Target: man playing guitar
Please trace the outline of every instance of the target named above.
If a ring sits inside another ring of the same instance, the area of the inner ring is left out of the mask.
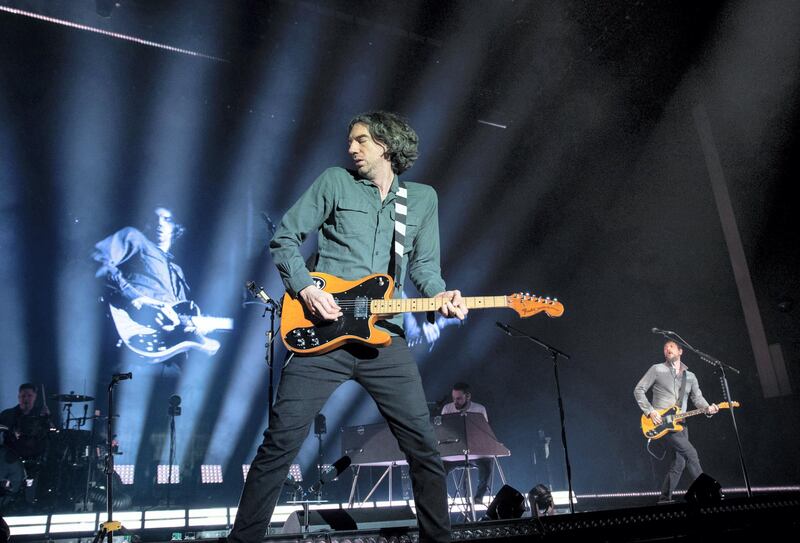
[[[441,274],[437,195],[432,187],[416,183],[401,183],[397,176],[410,168],[417,157],[417,136],[404,119],[390,112],[372,112],[356,116],[349,125],[348,152],[356,169],[328,168],[285,214],[270,243],[271,253],[289,295],[300,299],[312,320],[333,322],[344,315],[333,296],[315,284],[298,249],[310,233],[316,233],[319,247],[315,270],[350,280],[371,274],[388,273],[395,277],[397,296],[406,273],[422,296],[441,298],[440,315],[464,319],[468,310],[458,290],[447,290]],[[284,369],[268,430],[248,473],[234,526],[227,540],[239,543],[261,542],[290,465],[309,431],[310,424],[334,390],[349,378],[361,384],[373,398],[389,424],[409,462],[420,532],[420,541],[450,541],[445,475],[418,370],[405,341],[400,340],[381,347],[348,343],[320,355],[299,355]],[[397,338],[403,336],[402,314],[378,321],[376,325]],[[404,224],[398,217],[407,214]]]
[[[665,362],[651,366],[635,387],[634,396],[642,411],[646,415],[658,426],[662,421],[660,411],[675,405],[686,411],[687,398],[691,398],[694,405],[699,408],[704,409],[709,416],[718,412],[718,406],[707,402],[703,396],[696,375],[688,370],[687,366],[681,361],[682,349],[675,341],[668,340],[663,347]],[[676,453],[662,485],[659,503],[669,503],[685,468],[687,468],[693,481],[703,472],[696,449],[689,441],[688,426],[681,431],[669,433],[661,439]],[[652,388],[652,403],[646,398],[646,392]]]

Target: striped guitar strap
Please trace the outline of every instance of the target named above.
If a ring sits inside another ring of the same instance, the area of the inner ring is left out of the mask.
[[[394,243],[394,270],[393,277],[395,281],[395,286],[398,293],[402,291],[403,285],[402,286],[401,266],[404,253],[406,238],[406,225],[408,210],[408,195],[406,186],[404,182],[400,181],[398,190],[395,201],[395,220]],[[428,322],[435,323],[435,317],[433,312],[427,312],[427,318]]]
[[[408,199],[406,184],[400,180],[395,202],[395,219],[394,242],[394,270],[393,277],[395,281],[395,287],[398,292],[402,291],[402,286],[401,267],[405,246],[406,225],[407,217],[407,197]]]

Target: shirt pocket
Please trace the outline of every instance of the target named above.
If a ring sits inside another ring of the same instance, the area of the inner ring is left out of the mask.
[[[335,229],[339,235],[347,236],[363,235],[366,231],[374,230],[374,217],[367,206],[356,202],[337,203],[334,217]]]
[[[422,221],[419,216],[409,215],[406,221],[406,231],[404,249],[404,254],[409,254],[414,246],[414,241],[419,230]]]

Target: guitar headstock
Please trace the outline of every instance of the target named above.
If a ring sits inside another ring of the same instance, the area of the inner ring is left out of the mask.
[[[733,401],[729,402],[722,402],[717,404],[720,409],[736,408],[740,407],[740,403],[737,401]]]
[[[521,318],[526,318],[538,313],[544,312],[550,317],[558,317],[562,316],[564,312],[564,305],[556,299],[552,299],[521,292],[507,295],[508,306],[516,311]]]

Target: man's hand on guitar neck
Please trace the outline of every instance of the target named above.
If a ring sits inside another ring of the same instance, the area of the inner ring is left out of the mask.
[[[452,290],[439,293],[433,298],[442,298],[443,302],[438,310],[445,318],[457,318],[463,321],[468,313],[468,309],[464,300],[459,290]]]
[[[341,309],[335,301],[331,294],[322,290],[315,285],[311,285],[302,289],[298,294],[301,299],[313,317],[323,320],[335,320],[343,315]]]
[[[706,409],[705,411],[708,416],[711,416],[719,411],[719,407],[715,404],[710,404]]]

